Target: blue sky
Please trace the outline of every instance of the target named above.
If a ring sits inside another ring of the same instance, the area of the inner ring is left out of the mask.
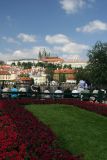
[[[39,51],[45,49],[53,55],[61,57],[65,59],[88,59],[87,54],[89,49],[91,49],[94,44],[98,41],[107,42],[107,14],[106,12],[107,0],[0,0],[0,59],[3,60],[22,58],[36,58]]]

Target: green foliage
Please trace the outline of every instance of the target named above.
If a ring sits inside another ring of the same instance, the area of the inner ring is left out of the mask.
[[[106,160],[107,158],[107,143],[106,139],[107,135],[107,118],[96,114],[76,107],[65,105],[56,104],[50,105],[44,105],[39,104],[41,105],[30,105],[26,108],[30,111],[42,121],[48,125],[56,134],[60,143],[61,147],[68,150],[72,153],[76,154],[84,154],[84,160]]]
[[[85,68],[81,68],[83,67],[76,69],[75,77],[78,83],[80,80],[85,80],[87,82],[91,82],[90,73],[88,68],[87,67]]]
[[[15,62],[14,62],[10,65],[12,66],[16,66]]]
[[[60,73],[59,76],[59,81],[61,82],[65,82],[66,80],[65,74],[64,73]]]
[[[91,49],[93,50],[89,50],[88,56],[89,58],[88,67],[87,65],[87,70],[89,71],[92,83],[100,87],[106,84],[107,82],[107,43],[105,43],[97,42],[93,48]]]
[[[21,65],[22,68],[23,66],[23,69],[32,69],[30,68],[34,65],[33,64],[32,62],[28,62],[28,63],[23,62]]]
[[[70,63],[69,65],[65,64],[63,67],[63,68],[67,68],[72,69],[72,65]]]
[[[39,67],[45,67],[45,64],[43,62],[39,62],[34,66]]]
[[[61,69],[62,67],[62,65],[60,64],[55,64],[49,63],[39,62],[34,66],[38,67],[36,66],[43,67],[47,70],[46,71],[47,77],[49,81],[53,80],[53,76],[54,70],[58,69],[57,68]]]
[[[21,65],[21,62],[19,60],[17,64],[20,68]]]
[[[88,64],[84,69],[82,68],[77,69],[77,71],[75,75],[75,76],[77,80],[77,82],[81,79],[83,79],[91,83],[95,86],[100,87],[98,88],[105,87],[106,87],[107,81],[107,43],[105,43],[97,42],[93,47],[90,51],[89,49],[88,55],[89,59]]]
[[[29,74],[20,74],[20,77],[29,77]]]
[[[4,65],[6,63],[4,61],[0,60],[0,65]]]

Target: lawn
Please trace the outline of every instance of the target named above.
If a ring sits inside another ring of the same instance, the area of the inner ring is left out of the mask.
[[[49,126],[57,136],[61,147],[68,150],[73,153],[76,154],[84,154],[84,159],[87,160],[107,160],[107,117],[104,117],[95,113],[84,110],[81,109],[76,107],[72,107],[68,105],[63,105],[56,104],[52,105],[29,105],[25,107],[30,111],[43,122]]]

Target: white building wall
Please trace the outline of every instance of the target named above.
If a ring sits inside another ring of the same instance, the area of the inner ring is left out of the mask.
[[[11,65],[13,63],[15,63],[17,66],[18,62],[23,63],[29,63],[27,62],[36,63],[34,64],[38,63],[38,60],[36,59],[21,59],[17,60],[8,60],[6,63],[6,64]]]
[[[85,68],[87,64],[87,62],[68,62],[66,61],[62,63],[62,66],[67,65],[71,65],[73,69],[74,68],[78,68],[82,67]]]

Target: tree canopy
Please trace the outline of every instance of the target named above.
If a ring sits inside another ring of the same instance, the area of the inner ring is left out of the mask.
[[[86,67],[88,71],[90,78],[91,82],[95,85],[101,87],[106,85],[107,83],[107,43],[97,42],[91,50],[89,50],[88,55],[89,59],[87,67]]]

